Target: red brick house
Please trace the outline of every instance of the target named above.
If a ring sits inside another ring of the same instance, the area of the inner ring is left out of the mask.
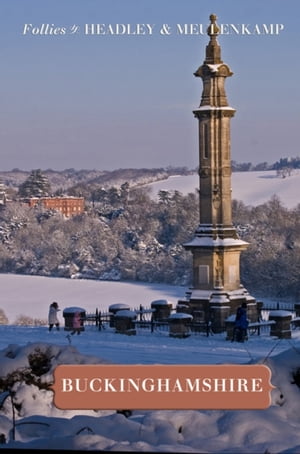
[[[26,200],[30,207],[34,207],[39,204],[43,206],[46,209],[55,210],[59,211],[66,217],[70,217],[84,213],[85,202],[83,197],[72,197],[66,196],[68,197],[33,197]]]

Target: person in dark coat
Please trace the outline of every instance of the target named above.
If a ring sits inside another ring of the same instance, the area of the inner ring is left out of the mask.
[[[247,319],[247,304],[248,303],[244,302],[242,304],[237,310],[234,328],[233,333],[233,337],[232,341],[244,342],[245,339],[247,339],[248,317]]]

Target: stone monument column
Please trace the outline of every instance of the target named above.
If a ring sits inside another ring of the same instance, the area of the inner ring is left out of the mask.
[[[225,80],[233,74],[228,65],[221,60],[221,49],[217,39],[220,30],[216,22],[216,16],[211,14],[207,33],[210,39],[206,49],[205,60],[193,75],[202,79],[203,85],[202,95],[199,107],[192,112],[198,121],[199,143],[199,224],[196,229],[194,238],[183,246],[193,254],[193,285],[189,292],[188,304],[192,310],[202,311],[205,319],[211,321],[214,332],[222,332],[225,328],[225,319],[235,312],[237,308],[242,302],[246,301],[248,306],[248,317],[256,321],[257,313],[255,300],[240,283],[240,253],[247,248],[248,244],[240,239],[236,230],[232,223],[230,122],[236,110],[228,105],[225,89]]]

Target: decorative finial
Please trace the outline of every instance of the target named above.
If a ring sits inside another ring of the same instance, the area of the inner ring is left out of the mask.
[[[215,14],[211,14],[209,18],[211,22],[207,29],[207,33],[209,36],[218,35],[220,31],[220,30],[216,23],[217,17]]]

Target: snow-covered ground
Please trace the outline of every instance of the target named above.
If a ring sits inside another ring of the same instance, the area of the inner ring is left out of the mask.
[[[150,306],[151,301],[164,298],[175,305],[178,299],[184,297],[186,288],[172,285],[120,282],[102,281],[61,278],[51,278],[40,276],[33,276],[6,274],[0,274],[0,286],[1,290],[0,299],[0,309],[3,309],[9,320],[10,324],[14,322],[18,316],[22,314],[27,315],[33,318],[39,318],[47,320],[48,314],[48,308],[51,302],[57,301],[61,309],[71,306],[77,306],[85,308],[87,312],[95,313],[96,308],[106,311],[111,304],[120,303],[124,303],[129,305],[133,308],[138,308],[140,304],[146,306]]]
[[[167,331],[156,330],[152,333],[139,330],[135,336],[118,335],[109,326],[100,331],[94,326],[88,325],[80,336],[73,336],[70,345],[64,328],[63,309],[70,306],[78,306],[92,312],[97,308],[104,311],[112,303],[127,303],[132,309],[142,304],[149,307],[152,300],[168,299],[175,308],[177,300],[184,295],[185,289],[180,287],[132,283],[74,280],[28,276],[0,275],[1,296],[0,305],[10,319],[10,325],[0,325],[0,368],[2,377],[15,370],[28,366],[28,355],[36,349],[51,353],[51,369],[41,377],[44,382],[51,382],[53,371],[58,364],[111,363],[131,365],[136,364],[234,364],[265,363],[272,370],[272,405],[264,410],[155,410],[134,410],[130,418],[111,410],[60,410],[53,405],[53,391],[40,390],[35,386],[22,383],[15,385],[15,401],[21,409],[16,419],[15,441],[12,440],[12,412],[10,398],[6,399],[0,412],[0,434],[4,434],[9,444],[0,444],[0,448],[76,450],[90,450],[140,452],[246,453],[279,453],[283,454],[300,453],[300,424],[299,420],[300,390],[296,384],[292,384],[294,371],[300,368],[300,330],[293,330],[291,340],[280,340],[263,333],[259,336],[253,334],[245,344],[227,342],[223,333],[207,337],[202,333],[183,339],[170,338]],[[49,305],[54,299],[60,303],[61,331],[48,332],[47,326],[14,326],[13,319],[22,313],[46,319]]]
[[[285,178],[277,176],[275,171],[236,172],[232,172],[232,198],[242,201],[247,205],[257,206],[270,200],[273,195],[277,195],[286,208],[295,208],[300,201],[298,188],[300,184],[300,171],[295,169],[291,175]],[[199,186],[199,178],[197,174],[185,176],[172,176],[165,180],[160,181],[147,185],[151,188],[153,196],[156,196],[160,190],[177,190],[184,194],[194,192]]]

